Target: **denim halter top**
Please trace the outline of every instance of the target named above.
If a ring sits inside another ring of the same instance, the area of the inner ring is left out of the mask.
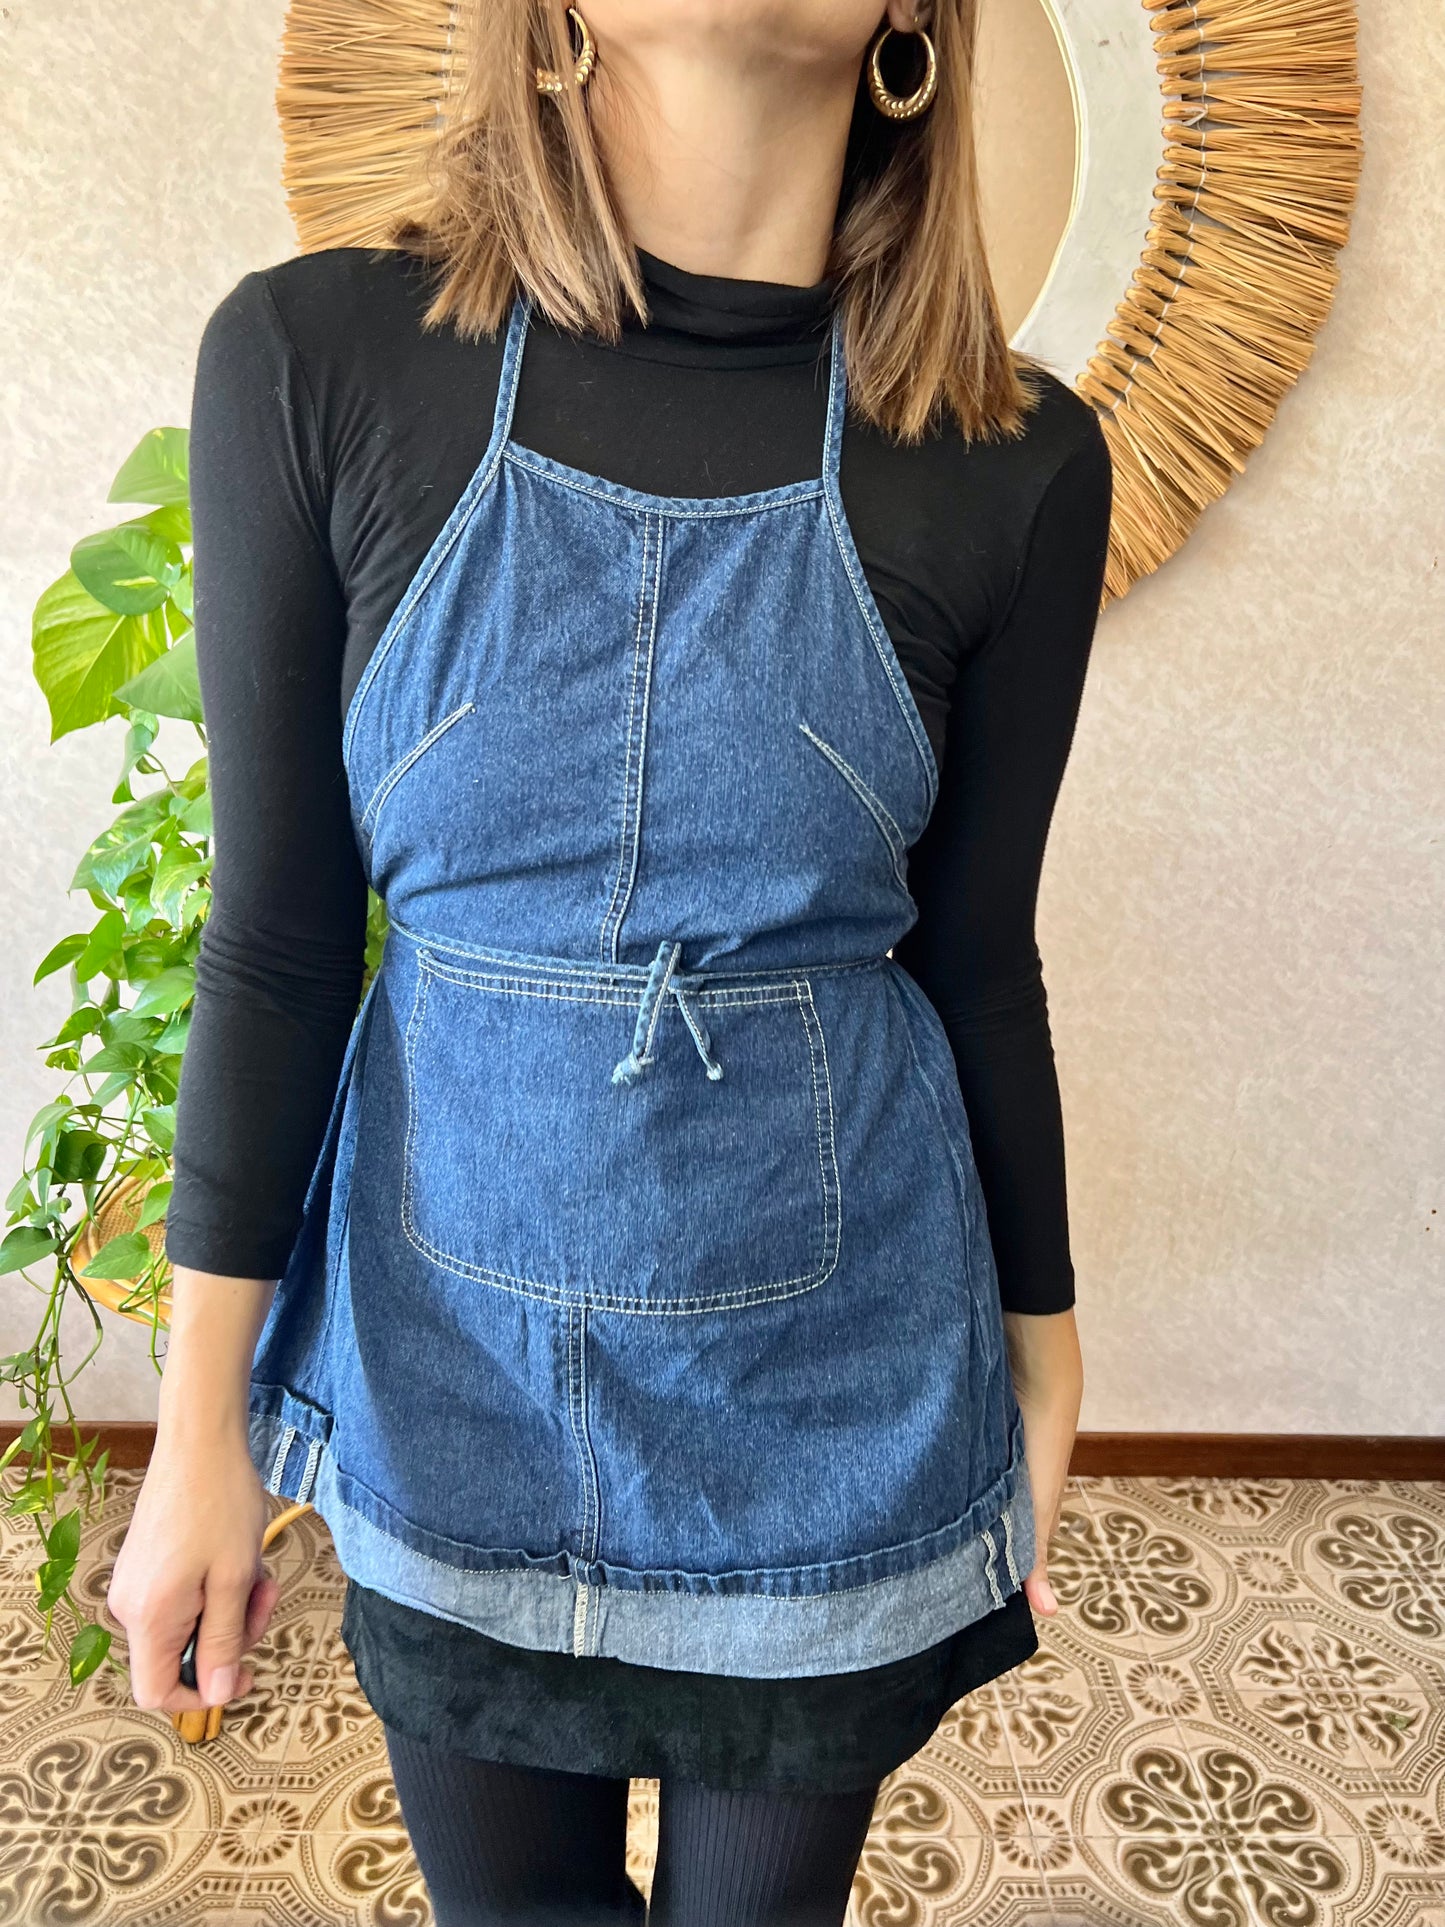
[[[343,746],[357,844],[390,919],[384,955],[356,1017],[300,1229],[252,1361],[251,1454],[270,1491],[316,1505],[348,1575],[372,1589],[522,1646],[727,1674],[782,1676],[855,1670],[916,1652],[1003,1603],[1034,1563],[1034,1518],[984,1205],[954,1063],[938,1013],[889,950],[916,918],[906,861],[933,808],[939,771],[860,561],[838,487],[847,384],[836,312],[820,474],[742,496],[651,495],[547,458],[509,435],[531,301],[518,294],[507,325],[493,429],[479,465],[386,627],[346,715]]]

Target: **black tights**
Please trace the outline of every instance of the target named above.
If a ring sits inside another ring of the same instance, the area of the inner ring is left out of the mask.
[[[628,1780],[494,1764],[417,1742],[386,1725],[386,1742],[404,1820],[433,1904],[436,1927],[614,1927],[646,1921],[653,1927],[841,1927],[878,1789],[835,1794],[732,1792],[664,1779],[660,1786],[658,1855],[649,1909],[624,1872]]]

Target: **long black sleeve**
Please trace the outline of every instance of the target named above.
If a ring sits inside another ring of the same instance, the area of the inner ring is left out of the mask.
[[[909,883],[921,914],[893,952],[940,1012],[955,1058],[986,1204],[1003,1309],[1026,1313],[1057,1313],[1076,1301],[1065,1203],[1064,1132],[1040,957],[1035,938],[1035,910],[1047,835],[1074,732],[1101,594],[1108,541],[1112,478],[1107,444],[1097,422],[1049,483],[1039,503],[1005,620],[963,670],[954,689],[938,800],[927,830],[909,855]]]
[[[318,472],[311,398],[263,275],[244,279],[208,323],[198,356],[191,429],[196,644],[209,747],[214,830],[212,904],[202,936],[192,1025],[182,1063],[167,1253],[173,1263],[240,1276],[279,1277],[288,1257],[359,995],[364,953],[366,887],[349,815],[337,694],[347,627],[343,600],[324,530],[324,476]]]

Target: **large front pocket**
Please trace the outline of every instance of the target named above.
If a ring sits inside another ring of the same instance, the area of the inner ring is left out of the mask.
[[[406,1238],[431,1261],[465,1278],[547,1300],[633,1313],[682,1313],[738,1309],[813,1289],[836,1266],[842,1226],[826,1048],[807,980],[690,992],[723,1075],[710,1080],[676,1000],[664,999],[646,1071],[631,1082],[614,1082],[613,1068],[629,1049],[639,994],[617,981],[467,969],[423,951],[406,1044],[408,1117],[401,1221]]]

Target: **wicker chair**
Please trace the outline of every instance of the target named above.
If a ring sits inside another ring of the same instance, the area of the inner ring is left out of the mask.
[[[72,1261],[78,1273],[109,1239],[134,1230],[145,1187],[134,1180],[122,1180],[109,1190],[94,1217],[77,1240]],[[126,1301],[134,1291],[134,1284],[92,1277],[84,1279],[84,1287],[96,1303],[119,1315],[150,1326],[152,1317],[147,1309],[127,1308]],[[171,1722],[185,1742],[197,1743],[215,1738],[221,1731],[224,1707],[217,1705],[171,1713]],[[268,1522],[263,1537],[263,1551],[291,1522],[313,1509],[307,1502],[288,1506]],[[160,1220],[145,1228],[144,1234],[155,1251],[163,1249],[164,1221]],[[163,1328],[169,1329],[171,1299],[168,1289],[159,1294],[158,1317]]]

